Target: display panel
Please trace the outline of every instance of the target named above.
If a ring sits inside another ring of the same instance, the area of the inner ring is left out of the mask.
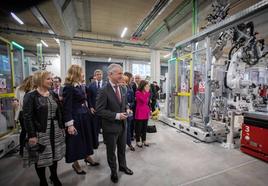
[[[9,47],[7,43],[0,40],[0,94],[7,93],[11,93],[13,92],[12,83],[12,73],[11,62],[9,52]]]

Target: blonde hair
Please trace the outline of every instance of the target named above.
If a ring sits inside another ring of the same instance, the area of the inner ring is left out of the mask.
[[[44,81],[47,77],[47,76],[51,74],[51,72],[45,71],[38,71],[34,73],[32,79],[34,89],[35,88],[44,86],[43,85]]]
[[[32,83],[33,79],[33,76],[31,75],[27,77],[23,80],[23,81],[21,85],[19,86],[19,90],[25,92],[30,92],[28,91],[32,90],[33,86],[33,81]]]
[[[68,70],[67,75],[67,77],[65,79],[65,84],[69,84],[73,85],[75,83],[79,83],[80,81],[81,75],[83,71],[81,67],[81,66],[74,64],[73,65],[72,64]]]

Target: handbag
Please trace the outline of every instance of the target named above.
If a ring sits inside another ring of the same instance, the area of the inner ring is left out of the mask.
[[[147,133],[157,133],[157,130],[155,125],[151,125],[147,126]]]

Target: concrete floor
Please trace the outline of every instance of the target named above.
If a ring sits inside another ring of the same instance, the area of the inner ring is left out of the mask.
[[[94,158],[99,160],[101,164],[99,167],[87,167],[83,162],[82,165],[88,173],[84,176],[80,176],[75,174],[70,164],[66,164],[63,160],[60,162],[58,172],[63,185],[100,186],[118,185],[125,186],[181,186],[268,186],[268,164],[259,160],[242,153],[238,150],[228,150],[223,148],[217,143],[207,144],[199,143],[194,139],[182,133],[177,132],[177,130],[157,122],[158,133],[154,134],[148,134],[148,140],[150,143],[150,147],[141,149],[136,148],[136,152],[132,152],[127,149],[127,159],[128,165],[134,172],[134,176],[128,176],[119,172],[119,184],[113,184],[110,180],[110,172],[106,160],[105,147],[102,143]],[[20,159],[17,154],[15,154],[0,159],[0,185],[17,185],[19,186],[38,185],[38,180],[33,167],[27,168],[22,168],[22,164]],[[47,169],[47,178],[49,174]]]

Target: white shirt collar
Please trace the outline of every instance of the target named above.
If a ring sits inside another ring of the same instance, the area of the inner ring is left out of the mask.
[[[81,84],[77,82],[76,81],[73,85],[74,87],[81,86]]]
[[[116,86],[116,84],[112,83],[109,79],[109,82],[114,89],[114,86]]]

